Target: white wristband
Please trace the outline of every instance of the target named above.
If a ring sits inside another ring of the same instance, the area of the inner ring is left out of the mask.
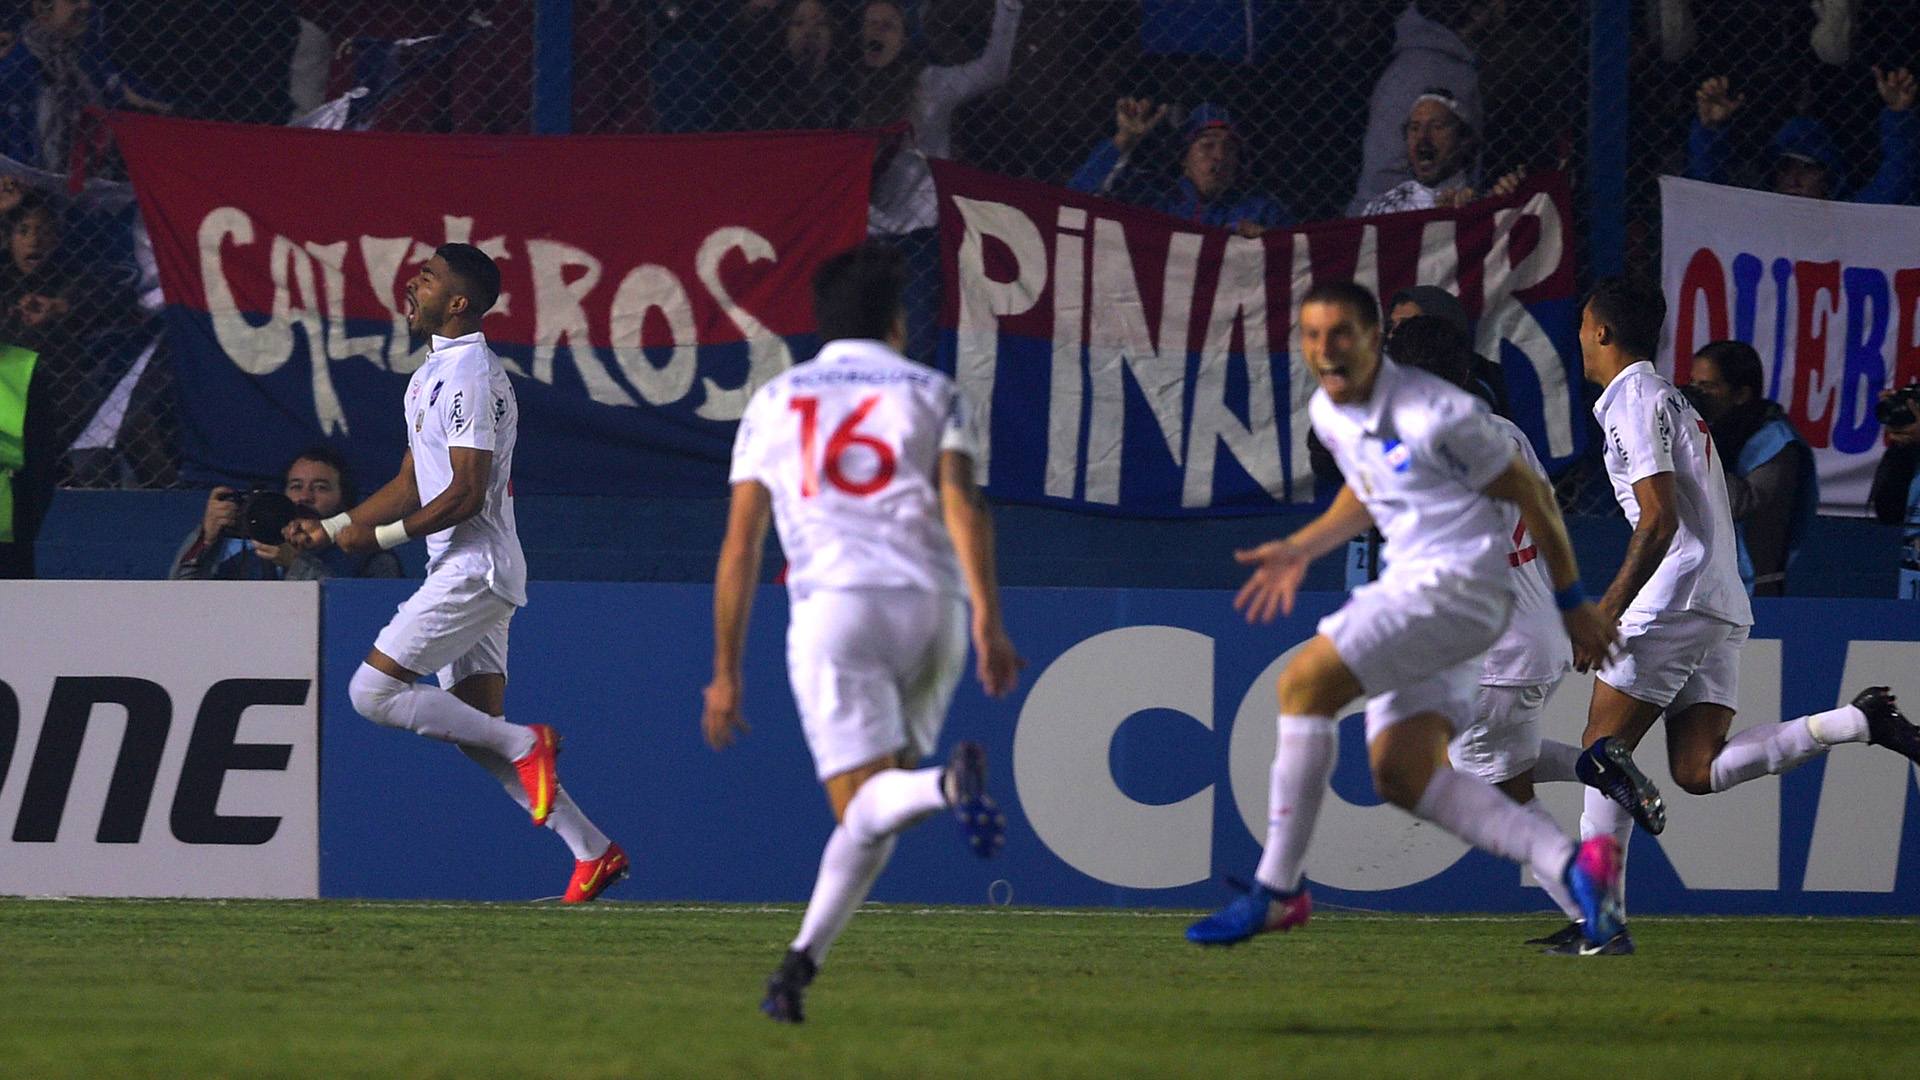
[[[398,546],[410,539],[402,522],[397,521],[375,527],[374,532],[375,539],[381,549],[388,550]]]
[[[350,513],[343,512],[322,520],[319,523],[330,541],[337,539],[338,533],[350,523]]]

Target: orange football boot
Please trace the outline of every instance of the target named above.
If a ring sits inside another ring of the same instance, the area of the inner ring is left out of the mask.
[[[529,800],[533,823],[537,826],[545,824],[558,786],[555,758],[560,749],[560,738],[551,726],[541,724],[528,725],[535,736],[535,744],[527,754],[513,762]]]
[[[628,876],[630,865],[629,858],[616,842],[611,844],[598,859],[577,861],[573,876],[562,899],[562,903],[580,903],[594,900],[612,884]]]

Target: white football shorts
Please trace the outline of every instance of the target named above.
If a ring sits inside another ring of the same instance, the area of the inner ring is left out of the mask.
[[[1650,613],[1628,610],[1619,627],[1621,646],[1614,659],[1599,671],[1598,678],[1632,698],[1658,706],[1670,713],[1704,702],[1736,709],[1740,652],[1748,638],[1749,628],[1691,612]]]
[[[437,673],[439,684],[448,690],[475,673],[507,675],[508,628],[516,606],[489,588],[484,577],[443,571],[429,575],[414,594],[404,601],[375,641],[374,648],[412,672]]]
[[[1559,680],[1552,683],[1520,686],[1479,685],[1471,724],[1454,739],[1448,750],[1453,767],[1496,785],[1528,771],[1537,763],[1541,742],[1538,721]]]
[[[805,736],[821,781],[877,759],[900,752],[917,761],[933,752],[952,696],[966,664],[969,645],[969,616],[966,602],[959,597],[909,589],[815,590],[792,604],[787,639],[788,673]]]
[[[1511,613],[1512,599],[1509,590],[1432,564],[1391,568],[1381,579],[1356,589],[1342,608],[1318,622],[1317,632],[1327,636],[1368,697],[1366,722],[1369,741],[1387,727],[1420,713],[1433,712],[1447,717],[1457,731],[1469,725],[1484,652],[1502,635]]]

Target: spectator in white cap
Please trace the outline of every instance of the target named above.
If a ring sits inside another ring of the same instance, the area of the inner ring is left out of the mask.
[[[1475,187],[1472,164],[1477,143],[1476,131],[1467,118],[1460,100],[1444,87],[1430,87],[1416,97],[1403,129],[1405,157],[1411,177],[1368,201],[1360,216],[1365,216],[1463,206],[1483,196]],[[1509,195],[1526,175],[1523,167],[1500,178],[1486,196]]]
[[[1481,131],[1483,112],[1478,71],[1477,44],[1506,17],[1507,0],[1414,0],[1395,22],[1393,57],[1372,90],[1360,175],[1346,213],[1357,217],[1374,198],[1412,177],[1403,152],[1403,125],[1418,97],[1429,87],[1448,86],[1460,105],[1460,114],[1470,129]]]

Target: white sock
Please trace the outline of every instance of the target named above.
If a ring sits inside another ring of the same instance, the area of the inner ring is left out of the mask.
[[[1733,735],[1711,762],[1710,773],[1712,791],[1719,792],[1764,775],[1784,773],[1826,752],[1829,746],[1814,736],[1810,716],[1781,723],[1757,725]]]
[[[1627,847],[1633,833],[1634,821],[1629,811],[1594,788],[1586,788],[1584,795],[1583,813],[1581,819],[1581,837],[1583,841],[1601,835],[1612,835],[1620,846],[1621,870],[1617,893],[1624,912],[1626,889],[1626,865]]]
[[[1867,718],[1863,711],[1851,704],[1837,709],[1811,714],[1803,718],[1814,738],[1824,744],[1831,745],[1848,742],[1867,742],[1870,734]]]
[[[843,823],[831,834],[823,852],[817,879],[798,935],[791,945],[792,950],[805,952],[816,965],[822,964],[828,951],[866,896],[894,850],[896,836],[890,833],[870,842],[858,841]]]
[[[870,843],[898,832],[945,808],[946,803],[941,784],[943,768],[934,767],[915,770],[887,769],[875,774],[865,781],[847,805],[842,821],[843,827],[858,841]]]
[[[1255,873],[1256,882],[1282,892],[1293,892],[1301,886],[1304,860],[1318,815],[1338,759],[1338,726],[1332,717],[1281,714],[1278,718],[1278,744],[1270,775],[1269,823],[1265,846]]]
[[[1575,765],[1582,752],[1581,747],[1552,740],[1542,739],[1538,758],[1533,768],[1535,782],[1577,782],[1578,778]]]
[[[1550,818],[1521,807],[1496,788],[1477,777],[1442,766],[1435,771],[1414,811],[1416,816],[1433,823],[1481,849],[1529,866],[1538,880],[1559,879],[1576,847]]]
[[[557,786],[545,825],[564,840],[577,861],[591,861],[606,853],[610,840],[587,817],[561,786]],[[502,756],[481,748],[462,746],[462,752],[486,769],[498,780],[509,795],[522,809],[530,811],[531,804],[513,764]]]
[[[1573,921],[1583,921],[1583,912],[1567,890],[1563,879],[1556,875],[1542,876],[1535,872],[1535,879],[1551,900]],[[1558,832],[1559,826],[1536,797],[1521,808],[1548,822]]]
[[[349,697],[357,712],[375,723],[404,729],[461,746],[484,748],[511,761],[527,754],[536,741],[530,728],[510,723],[473,707],[446,690],[423,683],[409,684],[363,663],[349,681]]]

